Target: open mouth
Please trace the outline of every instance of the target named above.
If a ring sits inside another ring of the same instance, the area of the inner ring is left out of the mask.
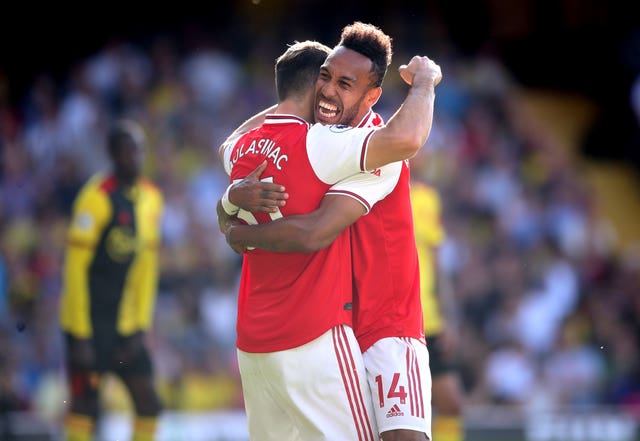
[[[332,120],[337,116],[339,112],[339,108],[335,105],[321,99],[318,103],[318,113],[322,120]]]

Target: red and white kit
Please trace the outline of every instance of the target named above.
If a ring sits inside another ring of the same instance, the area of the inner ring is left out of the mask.
[[[373,440],[377,431],[372,415],[372,404],[361,355],[352,331],[352,279],[349,234],[346,230],[327,248],[315,253],[277,253],[256,249],[244,254],[238,305],[237,344],[250,432],[260,439],[283,439],[266,437],[264,423],[275,429],[283,425],[295,426],[301,433],[292,439],[340,439]],[[292,115],[273,114],[267,116],[262,126],[247,133],[224,150],[224,164],[233,181],[244,178],[266,159],[267,167],[261,178],[284,185],[290,197],[279,213],[249,213],[241,210],[238,216],[249,223],[263,223],[282,216],[307,213],[315,209],[333,184],[351,175],[359,177],[344,194],[361,202],[368,210],[393,189],[384,176],[360,173],[372,129],[314,125]],[[265,420],[265,408],[281,407]],[[344,417],[331,424],[326,423],[335,419],[336,412]],[[389,169],[391,173],[400,173],[397,165]],[[269,393],[265,393],[265,382],[269,383]],[[338,187],[333,193],[343,192]],[[292,383],[297,392],[292,394]]]
[[[420,283],[417,251],[415,242],[410,194],[410,174],[408,160],[400,163],[389,164],[371,172],[387,179],[394,179],[392,192],[373,207],[367,216],[362,217],[351,226],[351,239],[355,293],[354,300],[354,331],[365,357],[365,364],[374,402],[380,432],[401,428],[426,432],[430,437],[431,417],[431,381],[420,297]],[[382,124],[382,119],[371,111],[358,127],[370,127]],[[333,186],[330,192],[349,192],[348,181]],[[401,163],[401,173],[395,172]],[[394,168],[394,173],[389,173],[387,168]]]

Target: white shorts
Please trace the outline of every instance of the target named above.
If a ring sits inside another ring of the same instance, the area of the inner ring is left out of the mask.
[[[297,348],[269,353],[249,353],[237,350],[250,438],[253,441],[282,440],[293,440],[307,441],[324,440],[333,441],[342,440],[375,441],[378,433],[373,414],[373,405],[360,350],[351,327],[342,325],[330,330],[316,339]]]
[[[429,354],[425,343],[413,338],[403,337],[393,337],[379,340],[366,351],[363,355],[369,383],[373,397],[376,420],[380,433],[396,429],[405,429],[423,432],[431,439],[431,388],[432,384],[429,366]]]

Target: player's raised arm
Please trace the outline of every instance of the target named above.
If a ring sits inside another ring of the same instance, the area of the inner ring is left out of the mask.
[[[414,56],[408,65],[401,66],[399,70],[401,76],[411,87],[402,105],[389,120],[386,126],[376,131],[370,138],[364,164],[366,170],[372,170],[389,163],[406,159],[413,157],[424,144],[428,138],[432,124],[434,107],[435,88],[442,78],[440,67],[426,56]]]

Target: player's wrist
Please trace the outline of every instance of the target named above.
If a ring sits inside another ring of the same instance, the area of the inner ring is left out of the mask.
[[[414,75],[412,84],[412,88],[417,89],[422,89],[430,91],[434,91],[437,83],[437,78],[429,73],[425,73],[419,72]]]
[[[421,95],[428,96],[435,95],[435,86],[433,82],[428,80],[424,80],[424,81],[413,83],[412,88],[413,92]]]
[[[232,186],[233,185],[231,185],[227,187],[227,188],[221,199],[221,203],[224,210],[229,216],[233,216],[237,214],[239,210],[239,207],[231,202],[229,199],[229,193]]]

